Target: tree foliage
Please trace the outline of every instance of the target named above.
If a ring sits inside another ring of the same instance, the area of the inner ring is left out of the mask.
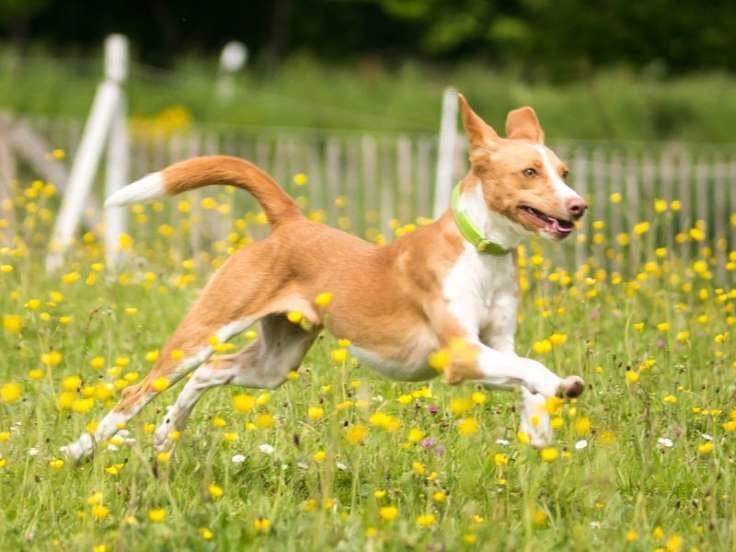
[[[185,51],[215,51],[231,38],[245,41],[258,59],[272,60],[304,51],[323,57],[347,60],[362,56],[380,56],[387,60],[408,57],[450,62],[470,55],[500,66],[515,65],[526,71],[560,79],[577,77],[600,65],[622,64],[638,67],[653,67],[662,72],[672,73],[703,69],[736,69],[736,3],[729,0],[679,0],[455,0],[254,0],[238,2],[214,0],[205,3],[194,0],[110,0],[92,9],[88,0],[0,0],[0,36],[22,45],[39,41],[55,46],[97,47],[105,34],[115,31],[129,34],[144,59],[157,63],[168,63]]]

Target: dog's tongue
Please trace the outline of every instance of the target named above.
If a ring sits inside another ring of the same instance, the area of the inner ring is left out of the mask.
[[[555,232],[566,234],[571,232],[574,228],[574,223],[567,221],[562,221],[558,219],[550,217],[551,221],[550,224]]]

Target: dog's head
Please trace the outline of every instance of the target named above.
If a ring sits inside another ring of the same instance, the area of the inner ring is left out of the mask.
[[[575,229],[574,221],[582,216],[587,207],[586,201],[564,182],[569,170],[552,150],[543,145],[544,133],[532,107],[523,107],[509,112],[506,121],[506,138],[502,138],[472,110],[463,96],[459,95],[460,110],[469,145],[471,170],[480,182],[483,198],[488,209],[501,215],[530,233],[536,233],[548,239],[564,239]]]

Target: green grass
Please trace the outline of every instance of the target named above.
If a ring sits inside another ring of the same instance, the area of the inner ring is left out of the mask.
[[[524,290],[517,351],[538,358],[560,374],[580,374],[589,384],[584,396],[561,407],[554,449],[561,457],[547,463],[535,449],[517,440],[518,403],[515,393],[445,385],[438,379],[425,384],[393,383],[352,362],[335,363],[330,352],[338,346],[330,337],[317,342],[295,379],[269,393],[225,387],[213,390],[200,402],[172,460],[156,469],[147,424],[157,423],[180,388],[170,389],[127,425],[136,443],[111,452],[103,445],[90,463],[52,467],[60,448],[107,412],[116,397],[84,403],[83,396],[144,375],[150,366],[145,353],[159,349],[224,253],[219,245],[187,262],[173,238],[142,234],[130,253],[131,261],[118,276],[102,272],[92,281],[102,250],[91,237],[75,247],[62,276],[44,276],[40,261],[50,222],[37,210],[22,217],[16,247],[0,249],[0,311],[3,316],[0,369],[0,541],[2,549],[91,549],[102,544],[112,550],[255,549],[272,550],[379,549],[616,550],[680,549],[731,550],[736,546],[735,435],[734,380],[736,357],[732,343],[736,294],[713,281],[714,258],[702,255],[702,263],[684,266],[671,253],[657,258],[648,234],[641,241],[651,263],[620,283],[614,273],[628,264],[622,248],[613,249],[610,272],[601,272],[593,259],[572,275],[556,270],[538,249],[528,250],[523,260]],[[234,411],[231,396],[245,392],[262,399],[253,412]],[[370,429],[364,444],[350,444],[344,427],[359,424]],[[371,424],[376,411],[390,415],[400,426],[394,432]],[[459,420],[473,418],[479,425],[475,435],[459,435]],[[413,427],[437,443],[427,448],[408,440]],[[399,509],[395,521],[382,520],[379,508],[391,505]],[[167,517],[159,524],[149,520],[149,511],[163,507]],[[309,406],[321,406],[325,416],[317,421],[308,416]],[[264,413],[273,416],[273,427],[254,426]],[[430,513],[435,519],[428,527],[419,527],[417,517]],[[145,209],[152,231],[161,214]],[[260,517],[271,522],[266,533],[255,527]],[[65,384],[69,403],[73,409],[59,407]],[[46,355],[50,350],[62,353],[58,365]],[[626,371],[640,374],[637,383],[627,383]],[[211,483],[224,490],[218,499],[210,494]],[[102,356],[105,367],[92,368],[90,360]],[[276,449],[271,456],[258,450],[265,443]],[[231,461],[236,453],[247,457],[239,466]],[[658,444],[658,438],[672,439],[671,449]],[[432,498],[440,490],[447,496],[443,503]],[[212,540],[202,538],[202,528],[212,531]],[[322,450],[327,456],[321,463],[313,456]],[[91,505],[95,496],[107,510]],[[15,384],[23,393],[14,401]]]
[[[368,61],[349,65],[326,65],[305,57],[296,57],[269,73],[257,67],[248,68],[237,80],[236,93],[229,102],[214,101],[215,61],[198,58],[185,59],[173,70],[164,71],[133,64],[128,88],[132,115],[150,117],[173,105],[181,105],[193,114],[194,122],[243,126],[268,126],[397,131],[437,131],[442,88],[451,84],[465,93],[480,113],[500,125],[508,110],[529,103],[537,109],[551,139],[561,138],[646,141],[665,139],[712,142],[732,142],[736,108],[736,80],[731,75],[714,73],[666,79],[621,69],[602,70],[587,81],[563,83],[527,82],[511,71],[500,72],[471,61],[451,66],[426,66],[409,62],[391,67]],[[0,69],[6,77],[0,81],[0,108],[18,112],[83,118],[87,115],[101,72],[101,61],[35,50],[23,55],[7,47],[0,49]]]

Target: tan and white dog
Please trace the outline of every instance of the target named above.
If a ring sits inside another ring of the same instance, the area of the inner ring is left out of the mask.
[[[214,184],[228,184],[247,190],[259,201],[273,229],[268,238],[239,250],[217,271],[163,349],[155,366],[140,384],[125,389],[118,404],[99,422],[94,436],[86,433],[61,450],[74,461],[93,452],[94,444],[110,438],[158,394],[152,382],[161,377],[172,383],[194,371],[154,434],[157,451],[174,448],[171,432],[182,428],[198,399],[210,387],[226,384],[273,389],[285,381],[290,370],[296,370],[323,326],[335,336],[351,340],[351,352],[391,379],[410,381],[430,379],[439,373],[427,363],[431,353],[458,342],[464,343],[463,361],[451,360],[444,368],[444,380],[453,385],[465,381],[500,388],[519,388],[523,396],[521,427],[537,446],[550,440],[549,420],[542,408],[548,396],[577,397],[583,390],[583,380],[576,376],[560,377],[537,361],[515,355],[514,338],[519,297],[517,268],[511,251],[528,235],[537,234],[557,241],[567,236],[587,207],[583,199],[564,183],[568,169],[543,142],[543,131],[532,108],[524,106],[507,114],[506,138],[502,138],[471,109],[462,95],[458,97],[470,149],[470,169],[456,189],[452,207],[436,221],[381,247],[305,218],[293,200],[262,170],[245,160],[224,156],[208,156],[183,161],[145,177],[110,196],[107,206],[139,202]],[[213,358],[212,335],[224,342],[257,322],[260,326],[257,339],[238,353]],[[287,312],[299,310],[310,325],[290,323]],[[314,299],[322,292],[332,293],[332,301],[323,308]]]

